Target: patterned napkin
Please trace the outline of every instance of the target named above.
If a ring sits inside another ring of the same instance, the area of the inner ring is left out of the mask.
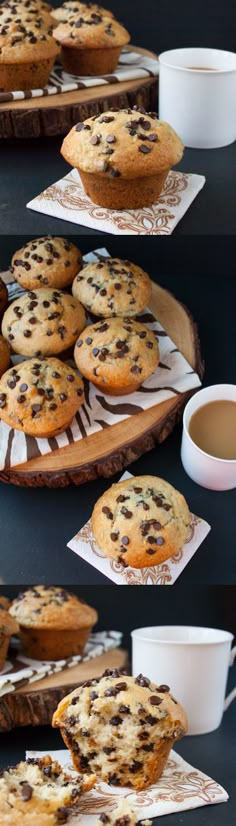
[[[112,74],[108,75],[93,77],[77,76],[66,72],[60,63],[55,64],[51,73],[47,86],[43,88],[24,91],[16,91],[4,93],[0,93],[0,103],[15,100],[19,100],[54,95],[104,85],[113,84],[126,81],[158,76],[159,72],[159,62],[157,58],[143,55],[138,52],[127,47],[122,50],[116,70]]]
[[[70,427],[64,432],[58,436],[46,439],[27,436],[21,431],[12,429],[4,422],[0,421],[0,469],[16,466],[38,456],[47,454],[56,449],[77,441],[151,407],[168,399],[179,395],[201,385],[200,379],[174,344],[160,324],[148,309],[138,318],[155,332],[159,340],[160,362],[157,369],[143,384],[137,391],[127,396],[112,397],[104,394],[93,385],[85,380],[85,401],[77,413]],[[87,254],[84,258],[84,262],[100,260],[108,255],[106,248]],[[19,285],[14,282],[8,286],[11,301],[19,293]],[[22,361],[22,357],[12,358],[13,362]],[[5,281],[10,280],[5,277]]]
[[[163,190],[157,202],[149,207],[133,210],[113,210],[94,205],[85,193],[77,170],[73,169],[63,178],[50,186],[28,203],[27,207],[38,212],[106,233],[118,235],[170,235],[191,204],[205,184],[205,176],[171,171],[164,184]]]
[[[125,568],[119,563],[104,556],[102,552],[96,543],[91,526],[91,521],[90,519],[66,545],[80,557],[97,569],[109,579],[119,585],[173,585],[206,537],[211,529],[210,525],[199,517],[191,513],[192,519],[187,542],[177,554],[160,565],[138,569],[133,568],[129,566]],[[120,481],[125,479],[132,478],[132,474],[127,471],[122,476]]]
[[[126,800],[134,810],[138,820],[163,816],[212,804],[226,802],[229,796],[225,789],[212,779],[188,763],[176,752],[172,750],[162,777],[154,784],[144,791],[138,792],[129,788],[121,788],[110,786],[98,780],[94,789],[82,797],[79,803],[79,815],[69,818],[68,823],[74,826],[80,826],[86,817],[86,826],[94,826],[101,812],[111,813],[122,799]],[[57,759],[65,770],[76,776],[71,763],[69,752],[63,749],[50,752],[53,759]],[[26,751],[26,757],[43,757],[47,752]]]
[[[25,685],[33,683],[51,675],[73,667],[80,663],[88,661],[120,646],[122,638],[122,633],[115,631],[107,631],[105,632],[97,632],[90,635],[82,655],[76,655],[65,659],[54,661],[47,661],[43,662],[24,656],[19,647],[19,640],[16,641],[16,650],[11,649],[3,670],[0,674],[0,697],[15,691]]]

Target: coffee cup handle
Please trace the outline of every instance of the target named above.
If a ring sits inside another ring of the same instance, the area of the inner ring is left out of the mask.
[[[236,697],[236,686],[229,694],[225,699],[224,704],[224,711],[226,711],[232,702]],[[236,646],[234,646],[231,650],[230,658],[230,662],[229,665],[232,666],[234,662],[236,655]]]

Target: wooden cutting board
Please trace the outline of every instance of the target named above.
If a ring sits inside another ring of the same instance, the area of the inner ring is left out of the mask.
[[[61,699],[83,682],[96,677],[100,677],[106,668],[126,668],[129,672],[129,660],[127,652],[121,649],[115,649],[91,660],[77,665],[33,683],[17,690],[0,698],[0,733],[8,731],[16,727],[50,725],[54,711]]]
[[[28,462],[0,472],[0,479],[5,482],[31,487],[43,486],[54,487],[64,487],[72,483],[79,485],[102,476],[107,477],[121,471],[146,452],[154,448],[156,444],[163,441],[171,432],[181,417],[185,405],[193,390],[154,406],[110,427],[108,440],[107,428],[51,453],[34,459]],[[187,308],[183,305],[169,292],[153,282],[152,298],[149,305],[153,314],[158,320],[194,370],[202,377],[204,371],[197,328]]]
[[[148,111],[157,111],[158,77],[149,77],[121,82],[117,82],[81,90],[43,97],[17,101],[0,102],[0,138],[30,138],[44,136],[65,135],[75,123],[113,107],[123,108],[132,107],[136,104],[143,107]],[[132,51],[154,58],[158,56],[149,51],[135,46],[130,46]]]

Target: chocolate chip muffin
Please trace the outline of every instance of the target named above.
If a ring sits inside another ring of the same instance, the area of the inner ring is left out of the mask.
[[[79,301],[74,297],[61,291],[47,288],[43,288],[39,290],[30,291],[13,301],[3,316],[2,327],[3,335],[13,350],[23,356],[44,356],[58,354],[71,347],[75,342],[79,333],[84,329],[86,321],[85,311]]]
[[[148,475],[135,477],[112,485],[99,499],[95,505],[92,515],[92,530],[99,547],[107,557],[114,559],[126,567],[140,568],[158,565],[176,554],[186,542],[189,527],[191,523],[191,515],[184,497],[167,482],[157,477]]]
[[[133,109],[116,110],[112,109],[103,114],[92,117],[74,126],[63,141],[61,152],[66,161],[78,170],[86,193],[95,204],[116,210],[141,208],[156,203],[170,169],[181,160],[184,148],[181,140],[169,124],[158,120],[156,113],[146,113],[143,108],[134,107]]]
[[[8,301],[8,292],[6,286],[0,276],[0,320],[2,317],[2,315],[6,308]]]
[[[72,288],[73,295],[94,315],[101,317],[136,315],[146,307],[151,297],[152,286],[151,281],[147,273],[137,265],[129,261],[116,258],[107,258],[102,261],[88,263],[74,280]]]
[[[4,337],[0,335],[0,378],[8,368],[10,364],[10,350],[7,342],[4,338]]]
[[[0,604],[0,673],[2,672],[6,660],[11,637],[13,634],[17,634],[19,629],[18,625],[16,620],[11,616],[6,608]],[[0,598],[0,602],[1,604],[1,596]]]
[[[18,621],[20,628],[20,636],[26,656],[39,660],[60,660],[66,657],[71,657],[76,654],[82,654],[90,633],[98,618],[97,611],[79,600],[76,596],[63,588],[52,586],[36,585],[18,596],[13,602],[10,609],[10,614]]]
[[[82,10],[78,17],[74,16],[66,21],[58,24],[54,31],[55,39],[62,45],[61,58],[65,70],[74,74],[90,76],[108,74],[112,73],[115,69],[123,46],[129,42],[130,38],[129,34],[125,28],[113,18],[88,9],[89,10]]]
[[[14,253],[11,263],[11,270],[16,281],[24,288],[28,290],[37,289],[47,286],[47,287],[63,289],[71,284],[77,273],[81,270],[82,264],[82,256],[80,250],[70,241],[63,237],[44,236],[29,241],[20,249]]]
[[[11,603],[9,599],[6,597],[0,594],[0,610],[5,609],[3,610],[8,611],[10,607]]]
[[[57,8],[52,10],[52,16],[56,21],[61,22],[66,22],[73,18],[78,18],[89,12],[112,18],[114,17],[112,12],[95,3],[84,3],[77,0],[66,0],[61,6]]]
[[[117,317],[88,326],[80,336],[75,346],[74,354],[75,362],[82,375],[91,381],[104,393],[118,396],[132,393],[155,371],[159,362],[159,348],[155,334],[144,325],[131,318],[121,318]]]
[[[96,777],[82,777],[78,775],[74,777],[63,771],[59,764],[48,755],[41,758],[32,758],[3,770],[0,779],[0,796],[1,822],[2,826],[12,826],[26,824],[30,826],[51,826],[66,823],[69,816],[78,811],[78,805],[81,795],[92,788]]]
[[[70,424],[83,401],[83,383],[76,371],[56,358],[42,359],[30,359],[21,363],[4,373],[0,380],[0,418],[8,424],[11,428],[15,428],[35,437],[47,437],[54,436],[64,431]]]
[[[53,718],[53,726],[60,728],[62,736],[71,753],[74,765],[78,771],[95,772],[98,778],[111,785],[120,786],[129,786],[138,790],[145,789],[159,778],[163,772],[173,743],[187,732],[187,719],[183,707],[172,697],[168,686],[164,685],[157,686],[141,675],[136,678],[122,675],[117,669],[105,671],[101,679],[89,681],[63,699],[59,704]]]
[[[47,25],[40,14],[41,22],[39,18],[28,21],[24,16],[20,23],[16,23],[14,19],[9,22],[0,24],[0,91],[5,92],[17,90],[27,90],[44,87],[47,83],[56,57],[60,52],[60,48],[52,34],[52,28]]]

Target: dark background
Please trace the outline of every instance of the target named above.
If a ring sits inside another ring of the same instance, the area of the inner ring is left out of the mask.
[[[155,589],[146,587],[131,590],[124,587],[121,592],[117,587],[103,588],[74,587],[71,589],[98,609],[100,618],[98,628],[103,629],[115,628],[124,631],[124,645],[129,647],[130,641],[129,633],[133,628],[148,624],[198,624],[225,628],[236,633],[235,598],[235,588],[229,586],[209,588],[205,587],[174,589],[159,589],[157,598]],[[235,784],[235,760],[236,706],[234,702],[224,715],[220,728],[216,731],[203,736],[187,737],[175,744],[175,749],[189,762],[219,782],[229,792],[229,801],[223,805],[208,806],[163,817],[163,825],[174,826],[235,826],[236,799]],[[25,749],[46,750],[61,749],[63,745],[59,732],[52,729],[48,727],[17,729],[7,734],[0,734],[0,766],[11,765],[24,757]],[[10,586],[0,590],[12,598],[17,594],[19,588]],[[227,691],[231,690],[235,681],[235,668],[231,670]],[[153,821],[158,826],[160,819]]]
[[[70,551],[65,545],[89,517],[96,500],[118,477],[100,479],[77,488],[72,486],[64,489],[50,490],[46,488],[29,489],[0,484],[0,575],[6,583],[44,582],[53,581],[60,571],[60,583],[110,584],[109,580]],[[204,384],[235,382],[235,347],[233,333],[235,327],[236,281],[231,275],[234,263],[230,256],[230,244],[218,241],[215,247],[209,242],[173,239],[165,245],[159,238],[109,238],[102,238],[111,254],[132,259],[148,270],[153,278],[171,291],[188,306],[198,324],[203,356],[206,364]],[[209,491],[193,483],[184,472],[180,459],[181,426],[178,426],[167,440],[129,467],[133,474],[151,473],[165,478],[184,494],[192,510],[211,524],[212,530],[175,585],[186,584],[236,583],[235,551],[236,547],[236,523],[235,490],[220,492]],[[7,267],[11,254],[23,239],[5,238],[0,255],[0,267]],[[77,239],[83,251],[94,248],[96,241],[91,238]]]
[[[169,0],[165,2],[158,0],[129,0],[108,0],[108,5],[131,32],[131,42],[160,54],[163,50],[186,46],[203,46],[235,51],[236,5],[232,0],[194,0]],[[70,168],[60,154],[62,138],[53,137],[28,140],[0,140],[0,232],[34,233],[56,232],[91,235],[90,229],[28,210],[25,204],[51,184],[69,172]],[[235,197],[236,179],[235,143],[230,146],[212,150],[186,149],[178,170],[206,175],[206,184],[176,228],[174,234],[178,236],[187,235],[236,235]]]

